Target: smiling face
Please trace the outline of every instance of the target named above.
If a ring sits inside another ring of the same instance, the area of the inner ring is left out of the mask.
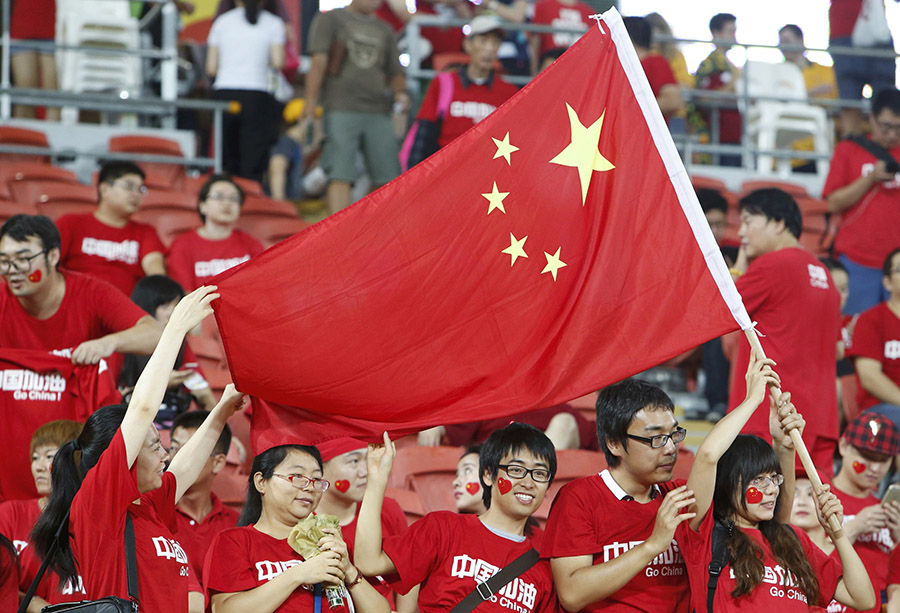
[[[511,478],[502,467],[496,478],[492,478],[489,471],[485,471],[483,478],[486,485],[491,486],[491,508],[500,510],[506,516],[514,520],[525,520],[536,511],[543,501],[550,483],[535,482],[530,473],[519,479]],[[504,455],[499,465],[517,465],[529,469],[543,469],[549,471],[549,465],[545,460],[536,457],[527,450],[518,450]]]
[[[314,511],[323,493],[313,489],[312,483],[302,489],[294,487],[290,481],[276,475],[299,475],[311,478],[322,478],[322,472],[314,457],[304,452],[292,448],[287,454],[284,460],[275,468],[273,476],[265,480],[260,472],[254,475],[254,483],[262,498],[263,512],[285,525],[293,526],[296,522],[305,518]]]
[[[736,495],[743,496],[745,505],[738,504],[734,505],[738,512],[737,524],[746,527],[756,527],[760,522],[773,520],[776,503],[781,488],[773,481],[779,476],[774,472],[769,472],[758,475],[745,486],[737,490]]]
[[[479,463],[479,454],[471,453],[464,456],[459,460],[453,485],[454,497],[457,511],[461,513],[481,513],[485,511],[482,495],[481,485],[478,477]]]
[[[54,456],[58,449],[57,445],[43,445],[35,449],[31,456],[31,470],[32,474],[38,494],[42,497],[49,495],[51,491],[51,467]]]
[[[325,496],[347,502],[361,502],[366,488],[367,480],[366,457],[367,449],[363,448],[339,455],[325,463],[324,470],[324,477],[331,483],[331,487],[326,491]]]
[[[161,444],[157,430],[154,426],[150,426],[135,463],[136,468],[138,489],[142,494],[158,488],[162,485],[162,476],[165,470],[169,457],[167,450]]]

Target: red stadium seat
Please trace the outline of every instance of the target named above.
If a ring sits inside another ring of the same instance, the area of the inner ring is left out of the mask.
[[[235,473],[226,471],[222,471],[214,478],[212,486],[212,492],[226,505],[239,511],[242,509],[246,497],[247,489],[249,483],[247,474]]]
[[[38,214],[37,208],[33,205],[20,203],[8,200],[0,200],[0,223],[13,216],[19,214],[34,215]]]
[[[37,180],[54,181],[66,183],[79,183],[75,174],[71,171],[48,164],[31,161],[32,162],[25,162],[6,164],[0,165],[0,183],[4,184],[15,181],[32,180]]]
[[[110,138],[108,148],[110,152],[125,153],[138,153],[184,157],[180,144],[176,141],[158,137],[139,135],[124,135]],[[154,162],[139,162],[138,164],[148,175],[147,184],[155,186],[167,186],[179,188],[185,175],[184,166],[177,164],[170,164]],[[154,175],[152,182],[150,175]]]
[[[691,182],[695,190],[704,188],[707,189],[714,189],[724,193],[725,192],[729,191],[723,181],[709,177],[699,175],[695,175],[690,177]]]
[[[141,204],[141,210],[152,209],[172,209],[192,211],[197,215],[197,199],[193,196],[180,192],[150,188],[145,195]]]
[[[247,196],[241,210],[241,217],[247,216],[285,218],[299,218],[298,212],[295,206],[289,202],[277,200],[262,196]]]
[[[455,477],[456,467],[463,450],[459,447],[415,447],[398,448],[391,475],[389,485],[397,488],[413,490],[418,494],[425,511],[442,510],[454,510],[455,506],[452,491],[452,483]]]
[[[132,220],[151,225],[156,229],[160,238],[166,247],[170,246],[174,240],[179,235],[197,228],[200,224],[200,220],[195,212],[182,210],[168,209],[150,209],[148,210],[140,210],[132,216]]]
[[[46,136],[43,132],[18,127],[8,126],[0,126],[0,144],[9,145],[18,145],[36,147],[49,148],[49,142]],[[35,162],[40,162],[49,164],[50,160],[49,155],[32,155],[16,153],[0,153],[0,161],[5,163],[22,162],[34,163]]]
[[[287,238],[307,228],[311,224],[299,219],[290,219],[279,217],[257,216],[253,215],[247,216],[242,216],[237,223],[239,227],[253,236],[267,247]]]
[[[265,193],[261,184],[255,181],[237,176],[233,176],[232,179],[237,185],[239,185],[244,192],[246,196],[260,196],[265,197]]]
[[[417,493],[410,490],[389,487],[386,489],[385,496],[395,499],[403,510],[407,520],[408,524],[411,524],[424,516],[425,512],[421,499]]]
[[[607,467],[605,456],[603,452],[573,449],[557,451],[557,472],[553,482],[549,488],[543,503],[535,513],[534,516],[540,523],[547,519],[552,502],[559,490],[566,484],[578,478],[598,473]]]
[[[749,180],[743,182],[741,186],[741,196],[745,195],[758,189],[775,188],[780,189],[796,197],[808,197],[809,195],[806,188],[802,185],[788,181],[770,180]]]
[[[238,439],[244,446],[247,452],[247,456],[246,461],[243,467],[243,472],[248,475],[253,458],[253,450],[250,438],[250,420],[247,414],[247,408],[242,411],[234,414],[228,420],[228,424],[234,438]]]
[[[93,213],[96,209],[96,204],[92,204],[79,201],[66,201],[63,200],[37,204],[37,209],[40,215],[45,215],[54,221],[65,215],[74,214],[88,214]]]
[[[822,199],[811,197],[813,196],[803,195],[800,196],[794,195],[801,212],[804,217],[811,214],[824,215],[829,212],[827,203]]]
[[[227,369],[224,350],[218,341],[210,338],[189,335],[187,339],[190,347],[197,357],[200,367],[205,371],[214,371]]]
[[[245,196],[265,196],[261,183],[241,177],[233,176],[232,180],[244,190]],[[202,187],[210,178],[211,174],[205,174],[195,177],[186,177],[181,185],[184,192],[189,194],[198,195]]]
[[[97,193],[94,188],[76,183],[66,183],[53,180],[38,179],[14,181],[9,187],[14,199],[20,202],[38,205],[59,202],[78,202],[92,205],[96,209]]]

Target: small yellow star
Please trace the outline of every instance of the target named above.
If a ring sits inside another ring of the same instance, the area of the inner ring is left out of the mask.
[[[499,192],[495,181],[493,184],[492,192],[480,194],[489,201],[489,205],[488,216],[493,210],[498,209],[505,214],[506,212],[502,201],[509,195],[509,192]]]
[[[540,274],[550,272],[555,282],[557,278],[557,273],[560,268],[567,266],[567,264],[559,259],[561,247],[556,250],[555,254],[552,255],[546,252],[544,254],[548,262]]]
[[[528,258],[529,257],[524,250],[524,244],[528,237],[526,236],[519,240],[510,232],[510,246],[500,252],[511,255],[511,267],[513,266],[518,257]]]
[[[574,109],[566,102],[570,122],[571,142],[566,148],[550,161],[550,163],[577,168],[581,185],[583,207],[586,201],[586,194],[594,171],[608,171],[615,167],[599,152],[598,147],[605,111],[601,115],[590,127],[584,126]]]
[[[503,139],[499,140],[492,137],[493,142],[497,146],[497,150],[492,159],[496,159],[500,157],[504,158],[511,167],[511,153],[519,150],[519,148],[510,144],[509,139],[509,132],[507,132]]]

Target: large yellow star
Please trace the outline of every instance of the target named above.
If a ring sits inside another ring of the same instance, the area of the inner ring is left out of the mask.
[[[510,246],[500,252],[511,255],[511,267],[513,266],[518,257],[528,258],[529,257],[524,250],[524,244],[528,237],[527,235],[521,239],[518,239],[510,232]]]
[[[519,150],[519,148],[509,143],[509,132],[507,132],[503,139],[499,140],[492,137],[493,142],[497,146],[497,150],[492,159],[496,159],[502,156],[507,162],[511,167],[511,153]]]
[[[546,252],[544,254],[547,260],[547,264],[541,272],[541,275],[550,271],[555,282],[557,278],[557,273],[560,268],[567,266],[565,262],[561,261],[560,256],[561,247],[556,250],[555,254],[552,255]]]
[[[591,126],[585,128],[574,109],[566,102],[570,122],[571,142],[566,148],[549,162],[552,163],[577,168],[581,185],[583,207],[586,201],[586,195],[593,171],[609,171],[615,166],[599,153],[598,147],[605,111],[601,115]]]
[[[499,192],[495,181],[493,183],[492,191],[489,193],[483,193],[482,196],[488,200],[489,204],[488,216],[493,210],[498,209],[505,214],[505,209],[502,201],[509,195],[509,192]]]

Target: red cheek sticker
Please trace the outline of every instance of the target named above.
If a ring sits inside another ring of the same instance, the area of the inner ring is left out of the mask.
[[[497,482],[497,486],[499,491],[502,496],[510,492],[512,488],[512,483],[504,478],[500,477]]]
[[[28,276],[28,280],[35,283],[40,281],[42,277],[42,273],[41,270],[36,270]]]
[[[858,461],[854,461],[852,465],[853,470],[858,474],[859,474],[863,473],[866,469],[866,465],[865,464]]]
[[[347,492],[350,486],[349,480],[336,480],[334,484],[336,489],[340,492],[343,493]]]
[[[478,493],[480,489],[480,484],[476,482],[470,482],[466,484],[465,488],[469,495],[474,495]]]
[[[755,487],[750,487],[746,492],[746,499],[747,503],[756,504],[762,501],[763,497],[763,493]]]

